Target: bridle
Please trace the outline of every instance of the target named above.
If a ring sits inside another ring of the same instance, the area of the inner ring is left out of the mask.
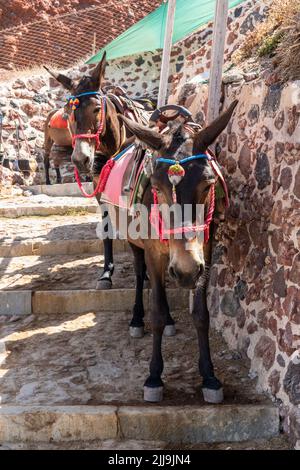
[[[72,145],[74,149],[77,138],[78,139],[95,139],[95,148],[96,152],[99,148],[101,143],[101,138],[104,127],[106,115],[106,96],[99,92],[93,91],[89,92],[86,92],[76,95],[69,96],[67,99],[68,103],[72,106],[72,110],[75,111],[80,104],[79,98],[86,96],[100,96],[101,111],[100,122],[97,131],[93,134],[90,130],[86,133],[78,134],[72,134]]]
[[[177,234],[198,233],[204,232],[204,242],[206,243],[209,239],[209,231],[215,207],[215,184],[212,184],[210,188],[210,201],[208,211],[205,220],[203,224],[194,224],[186,226],[182,226],[170,229],[166,229],[164,226],[164,222],[159,209],[157,190],[152,187],[151,189],[153,196],[153,203],[151,209],[149,220],[158,235],[161,242],[168,243],[169,236]],[[203,159],[212,160],[212,157],[206,153],[204,154],[199,154],[187,157],[179,161],[181,166],[194,160]],[[179,160],[163,158],[157,158],[155,163],[166,163],[169,165],[173,165],[179,162],[177,161]]]
[[[74,149],[77,139],[95,139],[95,151],[99,150],[101,143],[101,139],[105,124],[107,107],[107,97],[100,92],[95,91],[85,92],[67,97],[67,101],[72,107],[72,111],[74,112],[80,104],[80,98],[84,96],[99,96],[100,98],[101,109],[100,122],[97,130],[94,134],[90,131],[86,133],[74,134],[71,131],[72,137],[72,146]],[[120,146],[116,152],[112,155],[102,169],[99,176],[96,188],[91,194],[88,194],[83,187],[77,167],[74,167],[74,171],[75,179],[83,195],[88,198],[92,198],[104,190],[107,180],[114,163],[113,157],[115,157],[120,151],[126,139],[126,133],[124,125],[121,128],[121,141]]]

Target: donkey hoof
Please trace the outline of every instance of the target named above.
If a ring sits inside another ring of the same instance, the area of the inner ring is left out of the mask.
[[[129,330],[131,338],[142,338],[144,335],[144,327],[136,327],[130,326]]]
[[[203,395],[205,403],[206,402],[216,404],[223,402],[224,398],[223,392],[223,388],[222,387],[217,390],[205,388],[202,388]]]
[[[96,286],[96,290],[108,290],[112,288],[112,282],[106,279],[99,279],[97,282]]]
[[[164,331],[163,334],[168,337],[175,336],[176,332],[176,328],[174,324],[172,325],[167,325],[164,327]]]
[[[163,387],[152,387],[144,386],[144,401],[151,402],[158,402],[162,401],[163,397]]]

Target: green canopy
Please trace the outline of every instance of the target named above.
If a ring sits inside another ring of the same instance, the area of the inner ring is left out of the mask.
[[[96,63],[100,61],[104,51],[107,51],[107,59],[113,59],[163,48],[165,30],[168,7],[168,3],[166,2],[144,18],[135,24],[90,58],[86,63]],[[216,0],[176,0],[176,6],[174,28],[172,40],[173,44],[186,37],[214,18]],[[229,8],[232,8],[239,4],[244,3],[245,0],[229,0]]]

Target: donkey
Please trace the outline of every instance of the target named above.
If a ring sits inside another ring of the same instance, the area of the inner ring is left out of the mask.
[[[69,115],[68,124],[69,140],[74,147],[71,159],[79,173],[92,175],[96,198],[100,205],[99,176],[105,163],[124,148],[131,144],[135,138],[118,118],[121,109],[117,107],[118,97],[115,101],[111,95],[104,95],[101,90],[103,84],[106,66],[106,53],[104,52],[102,59],[93,70],[90,76],[83,76],[79,81],[75,81],[62,74],[56,74],[47,69],[50,74],[71,93],[71,106],[66,106],[65,109]],[[112,239],[104,238],[104,255],[105,259],[103,271],[96,285],[96,289],[110,289],[112,285],[112,277],[114,270]],[[110,229],[110,222],[107,216],[107,211],[103,209],[102,218],[108,221],[105,231]]]
[[[56,173],[57,184],[62,183],[60,170],[61,158],[61,153],[69,153],[71,157],[72,149],[72,138],[67,123],[68,116],[66,112],[64,117],[61,115],[61,110],[55,109],[50,112],[46,118],[44,130],[44,166],[47,186],[51,184],[49,175],[50,163],[50,158],[54,159],[54,165]],[[53,127],[53,121],[54,119],[60,123],[60,127]],[[58,152],[55,152],[58,157],[53,158],[53,154],[55,147]],[[58,119],[55,119],[57,115]],[[65,125],[61,125],[65,122]]]
[[[215,205],[215,187],[218,177],[210,164],[207,149],[226,127],[237,104],[235,100],[229,108],[207,127],[196,132],[189,133],[182,122],[168,134],[160,134],[154,129],[135,123],[120,115],[118,120],[148,149],[152,152],[152,158],[150,182],[142,197],[142,204],[147,210],[147,217],[141,220],[140,226],[147,226],[147,234],[136,238],[127,233],[127,237],[134,254],[136,277],[136,296],[131,326],[141,330],[144,326],[144,313],[142,292],[145,270],[149,273],[152,290],[152,302],[151,321],[153,336],[152,358],[150,364],[150,373],[144,384],[144,401],[159,402],[163,396],[163,382],[161,378],[163,370],[163,360],[161,348],[163,335],[165,327],[174,323],[169,311],[165,287],[165,274],[167,269],[171,278],[182,288],[196,289],[192,314],[198,337],[200,357],[199,362],[199,372],[203,379],[202,388],[205,402],[218,403],[223,400],[222,384],[215,375],[209,349],[209,314],[206,301],[206,290],[211,259],[213,228],[212,218]],[[191,219],[169,229],[164,229],[164,219],[160,210],[160,203],[171,207],[174,201],[174,193],[179,207],[189,204],[192,208]],[[80,169],[93,165],[93,153],[85,146],[79,144],[74,148],[73,161]],[[196,207],[199,203],[204,206],[205,220],[200,226],[196,221]],[[120,208],[114,207],[116,217],[112,219],[116,229],[120,229],[118,224]],[[159,236],[155,237],[151,236],[154,225]],[[205,242],[199,235],[205,231]],[[182,176],[176,181],[171,176]],[[132,216],[128,213],[128,219],[132,221]],[[178,238],[177,233],[183,235]],[[189,232],[188,243],[186,237]],[[180,168],[180,174],[176,171]]]

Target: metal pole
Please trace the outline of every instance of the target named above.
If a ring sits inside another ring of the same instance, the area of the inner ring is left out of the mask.
[[[176,7],[176,0],[169,0],[168,5],[167,21],[166,26],[164,41],[164,45],[162,57],[162,61],[160,79],[160,85],[159,89],[158,102],[157,106],[160,107],[166,104],[168,83],[169,73],[170,60],[172,44],[172,40],[174,24],[174,20]]]
[[[215,18],[214,22],[212,48],[211,63],[209,84],[208,101],[207,124],[211,123],[219,114],[220,101],[221,95],[222,71],[224,60],[224,51],[226,31],[227,27],[228,9],[228,0],[216,0]]]
[[[94,31],[93,38],[92,53],[92,55],[95,55],[96,51],[96,34]]]

